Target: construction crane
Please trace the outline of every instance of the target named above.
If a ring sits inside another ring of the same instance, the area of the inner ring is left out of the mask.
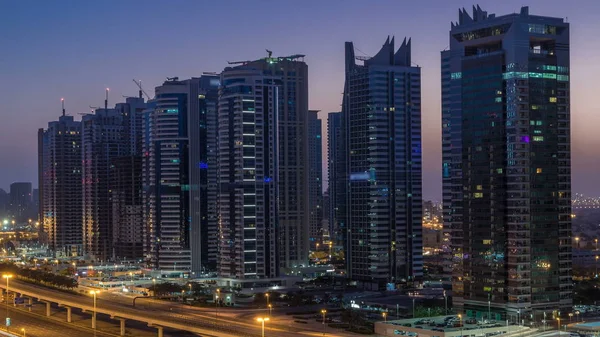
[[[142,93],[146,96],[148,100],[152,99],[150,97],[145,91],[142,86],[142,84],[141,79],[139,82],[134,79],[133,78],[133,82],[138,86],[139,90],[139,98],[142,98]]]

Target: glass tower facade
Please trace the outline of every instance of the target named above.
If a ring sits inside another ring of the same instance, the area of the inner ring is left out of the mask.
[[[443,199],[447,262],[446,269],[452,275],[451,282],[454,306],[473,317],[519,321],[540,321],[546,313],[568,308],[572,305],[570,194],[569,34],[569,26],[563,19],[530,15],[527,7],[523,7],[520,13],[497,17],[476,6],[471,17],[464,9],[459,11],[459,22],[453,23],[450,33],[450,49],[442,52]]]
[[[311,249],[315,249],[317,243],[322,244],[323,238],[323,226],[322,228],[323,212],[322,169],[322,126],[321,119],[318,119],[318,110],[310,110],[308,116],[308,150],[310,163],[309,170],[309,191],[310,195],[309,204],[309,227],[310,243]]]
[[[346,194],[347,228],[346,259],[348,276],[360,282],[364,288],[381,289],[388,283],[399,284],[411,283],[422,278],[422,246],[421,223],[422,218],[421,153],[421,117],[420,68],[411,66],[411,44],[405,40],[398,50],[394,50],[394,38],[387,40],[377,55],[365,60],[363,65],[356,64],[353,43],[346,42],[346,75],[342,113],[347,156],[346,166],[348,189]]]

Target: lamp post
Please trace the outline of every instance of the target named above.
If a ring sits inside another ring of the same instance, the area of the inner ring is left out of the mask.
[[[101,291],[97,290],[91,290],[90,293],[91,294],[93,295],[93,305],[94,311],[93,309],[92,324],[92,329],[96,329],[96,317],[97,299],[97,294]]]
[[[272,317],[272,304],[268,304],[269,312],[269,317]]]
[[[579,250],[580,247],[580,239],[579,237],[575,237],[576,245]]]
[[[443,291],[443,295],[445,302],[445,315],[449,314],[448,313],[447,297],[446,290]]]
[[[491,294],[488,293],[488,321],[492,320],[491,319]]]
[[[459,322],[461,329],[461,337],[463,336],[463,330],[462,315],[460,314],[458,314]]]
[[[6,326],[8,331],[9,323],[9,319],[10,321],[9,314],[8,304],[9,298],[9,279],[13,277],[13,275],[11,274],[3,274],[2,277],[6,279]]]
[[[569,318],[569,323],[573,323],[572,322],[573,313],[570,313],[568,314]]]
[[[324,309],[321,310],[322,318],[323,332],[323,336],[325,335],[325,331],[326,327],[325,322],[325,318],[327,311]]]
[[[576,322],[579,322],[579,318],[578,317],[580,313],[581,312],[577,311],[575,312],[576,318]]]
[[[262,327],[262,337],[266,336],[265,335],[265,322],[269,321],[269,318],[267,317],[261,317],[257,318],[257,321],[261,323]]]
[[[26,337],[26,332],[25,328],[22,328],[21,330],[23,334],[23,337]]]
[[[560,331],[560,316],[557,316],[558,326],[558,328],[557,326],[559,333]]]
[[[156,279],[154,278],[152,279],[153,285],[153,296],[156,296]]]
[[[546,329],[546,312],[543,312],[543,321],[544,329],[543,331],[547,330]]]
[[[413,318],[415,318],[415,298],[413,298],[412,303],[413,304],[412,308],[413,310],[412,309],[413,313]]]
[[[269,304],[269,293],[265,293],[267,307]]]
[[[220,292],[220,289],[217,289],[216,291],[217,293],[215,298],[215,302],[216,314],[215,318],[218,319],[218,304]],[[216,324],[216,321],[215,322]]]
[[[382,315],[384,319],[384,323],[387,323],[387,312],[382,312]]]
[[[595,241],[595,250],[598,251],[598,239],[597,238],[593,241]]]
[[[598,276],[598,261],[599,257],[597,254],[595,257],[595,278],[599,277]]]

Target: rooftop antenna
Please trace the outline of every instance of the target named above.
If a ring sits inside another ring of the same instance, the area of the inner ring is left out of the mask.
[[[64,117],[66,113],[65,110],[64,98],[61,98],[62,108],[62,116]]]
[[[107,110],[108,102],[109,88],[106,88],[106,97],[104,102],[104,106],[105,110]]]
[[[271,58],[272,54],[272,51],[267,49],[266,48],[266,52],[268,53],[268,58]]]

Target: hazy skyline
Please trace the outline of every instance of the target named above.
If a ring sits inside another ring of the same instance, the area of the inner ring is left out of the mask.
[[[188,78],[206,72],[221,72],[229,61],[256,59],[266,56],[265,48],[272,50],[274,56],[305,54],[309,70],[309,107],[320,111],[325,130],[327,112],[339,111],[344,79],[344,41],[353,41],[360,53],[371,56],[381,47],[388,35],[395,35],[397,40],[412,37],[412,61],[422,67],[423,161],[424,199],[441,200],[440,51],[447,47],[450,22],[458,20],[458,9],[464,7],[470,12],[475,2],[448,0],[395,1],[389,0],[357,1],[351,0],[311,1],[202,1],[108,0],[95,2],[70,0],[42,1],[0,1],[0,43],[3,47],[0,56],[0,105],[2,141],[0,145],[0,187],[6,189],[13,181],[31,181],[37,187],[37,129],[60,116],[60,98],[65,97],[67,112],[79,119],[78,113],[91,111],[89,107],[103,105],[105,87],[111,88],[109,107],[125,99],[121,95],[137,96],[137,88],[131,79],[141,80],[149,95],[168,77]],[[600,65],[596,60],[600,51],[600,24],[595,17],[600,8],[598,0],[579,0],[575,2],[534,0],[528,1],[478,1],[483,10],[500,15],[518,12],[523,5],[529,5],[531,15],[567,17],[571,25],[571,92],[573,191],[595,196],[600,194],[600,179],[595,171],[600,165],[600,134],[595,128],[600,122],[594,98],[598,85],[595,79],[600,78]]]

